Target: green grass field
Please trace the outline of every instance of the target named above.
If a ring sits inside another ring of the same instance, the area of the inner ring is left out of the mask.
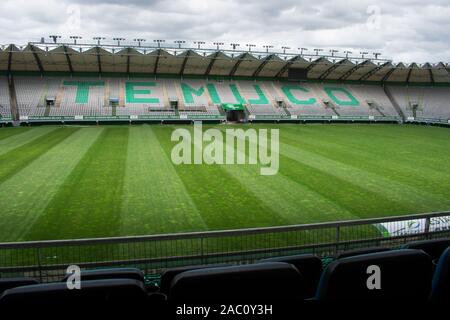
[[[399,125],[253,125],[252,128],[280,128],[280,170],[276,176],[261,176],[257,165],[174,166],[169,158],[174,144],[169,138],[176,126],[126,126],[70,127],[47,126],[26,128],[0,128],[0,241],[15,241],[120,236],[272,226],[409,214],[445,210],[450,210],[450,130],[445,128]],[[227,126],[216,126],[224,130]]]

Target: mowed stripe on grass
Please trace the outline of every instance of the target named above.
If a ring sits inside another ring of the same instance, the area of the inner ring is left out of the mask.
[[[204,220],[210,230],[268,226],[289,224],[289,221],[281,214],[267,206],[251,193],[247,189],[241,182],[228,173],[222,166],[214,165],[177,165],[175,168]],[[170,136],[174,127],[155,127],[154,130],[169,159],[170,159],[171,151],[175,143],[170,141]],[[192,126],[186,126],[185,128],[192,131]]]
[[[128,127],[109,127],[104,130],[72,171],[28,234],[28,239],[57,239],[116,236],[120,233],[121,225],[121,209],[123,185],[126,164],[128,137]]]
[[[18,135],[27,131],[32,130],[32,128],[26,127],[7,128],[3,128],[3,130],[0,126],[0,141],[9,137],[16,135]]]
[[[126,171],[124,183],[122,213],[121,218],[122,224],[121,235],[127,235],[131,234],[135,235],[153,233],[162,233],[178,231],[182,232],[203,230],[207,228],[198,210],[168,157],[162,148],[159,141],[150,126],[130,127]]]
[[[73,128],[61,128],[47,133],[36,139],[33,139],[17,148],[13,149],[6,153],[0,156],[0,184],[16,174],[31,162],[38,158],[43,154],[78,130]]]
[[[56,145],[9,179],[0,185],[0,201],[1,207],[0,218],[2,222],[0,225],[0,241],[20,241],[34,239],[26,233],[34,227],[34,223],[38,220],[45,208],[59,189],[74,168],[95,140],[103,129],[93,127],[78,130],[64,140],[60,143]],[[45,229],[39,232],[46,233],[47,226],[41,225],[36,227]],[[50,224],[55,224],[59,222],[56,221],[49,221]],[[60,215],[65,216],[64,211]]]
[[[396,140],[380,138],[373,135],[374,131],[370,130],[364,134],[353,134],[351,141],[347,141],[344,134],[337,130],[333,136],[333,141],[323,138],[314,140],[310,137],[318,135],[317,129],[308,135],[303,134],[300,141],[295,131],[289,132],[284,131],[284,136],[292,143],[299,144],[305,149],[332,160],[387,178],[397,185],[401,184],[402,191],[408,192],[408,198],[417,193],[429,197],[431,202],[436,203],[441,202],[444,208],[448,208],[449,202],[448,182],[450,181],[450,162],[446,159],[450,159],[450,131],[443,129],[435,128],[437,135],[445,133],[449,139],[443,140],[430,141],[426,144],[418,143],[413,139],[399,152],[398,142]],[[394,136],[399,132],[405,131],[399,126],[385,128]],[[430,128],[420,127],[428,132]],[[366,144],[369,139],[371,144]]]
[[[237,180],[262,203],[273,210],[277,212],[292,224],[298,224],[325,221],[332,219],[339,219],[346,220],[358,218],[332,200],[325,197],[319,193],[298,181],[295,181],[281,172],[276,175],[268,176],[264,176],[260,175],[261,165],[236,165],[234,166],[222,166],[226,171]],[[250,154],[247,149],[246,157],[254,159]],[[223,133],[225,137],[225,129]]]
[[[24,130],[18,130],[16,131],[12,130],[6,132],[15,132],[18,134],[11,135],[6,138],[0,139],[0,156],[12,150],[22,146],[28,143],[30,143],[34,140],[55,130],[59,127],[37,127],[35,128],[27,128]]]

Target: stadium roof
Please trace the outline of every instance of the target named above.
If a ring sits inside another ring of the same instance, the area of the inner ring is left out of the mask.
[[[200,45],[182,48],[180,44],[176,46],[164,46],[159,43],[154,46],[129,45],[113,44],[108,45],[65,43],[49,43],[39,42],[20,47],[13,44],[0,48],[0,72],[27,72],[50,73],[56,72],[73,73],[107,73],[219,77],[238,77],[287,78],[289,68],[305,68],[308,72],[308,79],[321,81],[334,80],[345,81],[392,82],[427,83],[450,83],[450,66],[444,63],[406,64],[402,63],[394,64],[391,60],[381,59],[377,53],[373,59],[367,58],[368,53],[364,53],[360,56],[350,56],[348,51],[343,57],[334,52],[329,55],[321,55],[317,49],[315,54],[301,52],[301,54],[287,52],[286,48],[281,52],[251,50],[252,46],[246,51],[236,49],[204,48]]]

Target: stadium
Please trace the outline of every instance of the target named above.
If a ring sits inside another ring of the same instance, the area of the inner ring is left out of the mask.
[[[377,54],[323,54],[304,49],[299,53],[252,47],[242,50],[235,44],[212,47],[202,42],[185,42],[145,44],[141,38],[130,44],[120,40],[66,41],[55,35],[23,46],[11,44],[0,50],[0,294],[0,306],[16,303],[63,303],[93,299],[117,299],[157,305],[170,302],[230,299],[245,299],[317,300],[372,299],[450,300],[450,242],[450,129],[450,67],[444,63],[395,63]],[[177,129],[195,139],[196,129],[203,134],[199,145],[187,146],[195,159],[196,149],[207,150],[206,131],[224,137],[219,154],[229,147],[241,162],[199,163],[195,165],[175,164],[173,158]],[[241,139],[242,151],[229,136],[232,129],[242,132],[272,132],[268,142],[275,142],[273,131],[279,132],[276,143],[266,147],[267,155],[278,156],[277,172],[263,176],[264,167],[250,134]],[[390,286],[380,292],[367,290],[365,268],[371,264],[380,265]],[[79,266],[84,287],[81,294],[65,289],[67,266]],[[413,286],[407,283],[411,276],[418,279]]]

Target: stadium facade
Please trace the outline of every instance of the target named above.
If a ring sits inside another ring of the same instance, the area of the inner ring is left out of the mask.
[[[450,111],[446,103],[450,94],[450,72],[447,64],[393,64],[390,60],[380,59],[378,54],[373,58],[330,55],[293,54],[285,52],[249,51],[210,49],[204,49],[200,46],[189,48],[157,45],[152,47],[139,45],[58,43],[30,43],[24,47],[9,45],[0,52],[0,71],[3,75],[0,81],[0,113],[2,123],[98,121],[184,121],[204,120],[219,121],[233,120],[258,121],[365,121],[449,123]]]

